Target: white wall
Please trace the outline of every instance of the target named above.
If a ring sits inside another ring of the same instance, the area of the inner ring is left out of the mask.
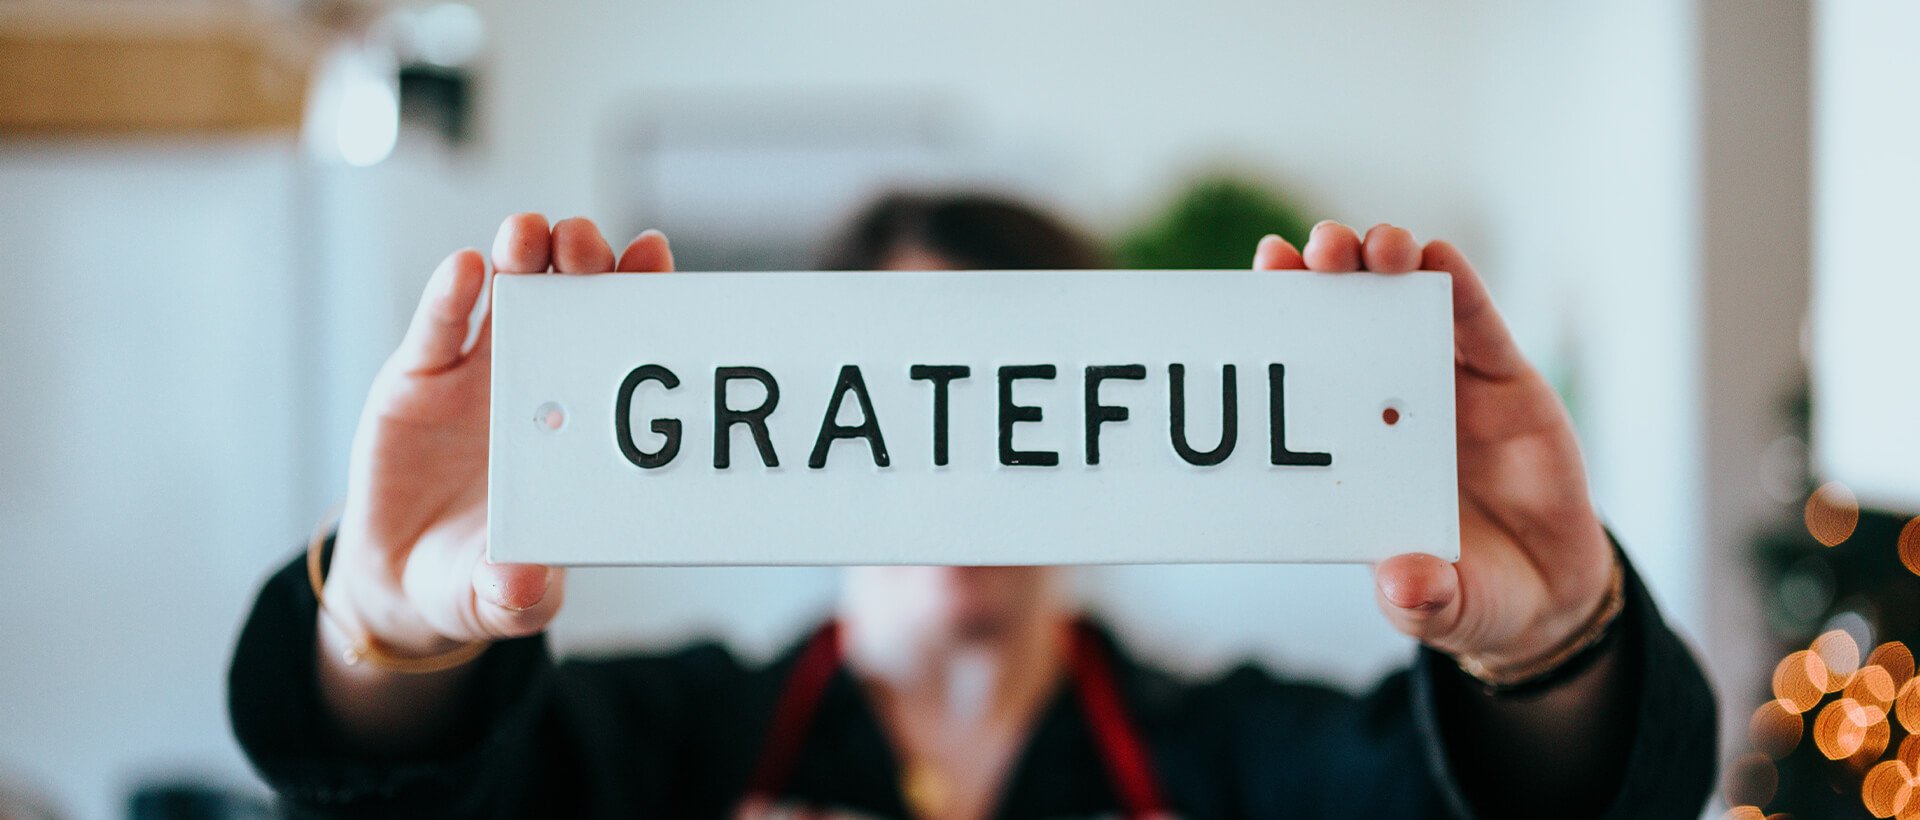
[[[401,329],[411,300],[440,255],[462,245],[486,247],[498,218],[513,209],[617,217],[624,194],[606,172],[610,135],[651,98],[733,90],[926,93],[952,100],[968,141],[985,153],[1042,159],[1062,180],[1054,199],[1092,226],[1111,231],[1139,217],[1190,172],[1230,161],[1278,180],[1319,214],[1367,224],[1384,219],[1457,241],[1482,263],[1528,349],[1574,386],[1600,502],[1680,624],[1702,624],[1695,420],[1694,145],[1693,24],[1686,6],[1645,0],[1596,6],[1386,2],[905,4],[858,0],[808,3],[537,3],[481,2],[498,47],[485,75],[477,143],[450,157],[415,139],[375,169],[302,173],[283,146],[179,147],[121,143],[0,149],[0,245],[10,252],[0,316],[1,406],[15,422],[0,429],[0,611],[10,628],[0,632],[0,765],[41,779],[81,816],[110,815],[128,773],[179,763],[244,777],[221,712],[225,652],[255,581],[291,550],[340,489],[347,440],[364,384]],[[1409,651],[1375,614],[1367,571],[1354,567],[1089,569],[1082,588],[1141,647],[1179,667],[1202,670],[1249,653],[1292,672],[1361,685]],[[663,645],[697,634],[719,634],[755,657],[774,651],[830,600],[831,570],[623,570],[576,572],[557,637],[564,646]],[[127,408],[119,426],[105,425],[107,406]]]
[[[0,771],[45,787],[81,817],[118,813],[126,784],[143,773],[210,772],[240,778],[243,766],[225,728],[224,669],[241,615],[265,561],[288,550],[307,513],[295,490],[302,459],[294,409],[306,399],[297,370],[297,291],[290,242],[298,181],[285,147],[234,142],[217,146],[11,146],[0,152],[0,243],[8,256],[0,277],[0,412],[0,558]]]
[[[1505,9],[1516,30],[1501,32],[1489,46],[1479,80],[1488,99],[1476,178],[1489,209],[1486,249],[1462,245],[1494,279],[1495,294],[1531,356],[1546,367],[1570,399],[1601,513],[1653,587],[1670,619],[1697,635],[1707,613],[1700,585],[1699,365],[1694,356],[1700,332],[1697,262],[1697,25],[1688,3],[1626,2],[1591,8],[1543,3]]]
[[[1920,298],[1920,278],[1899,237],[1910,236],[1920,211],[1913,198],[1920,187],[1920,152],[1913,137],[1920,132],[1920,108],[1890,101],[1910,99],[1920,76],[1920,51],[1913,47],[1912,35],[1920,29],[1920,5],[1885,0],[1817,3],[1814,137],[1817,144],[1814,353],[1816,406],[1814,444],[1823,477],[1845,482],[1869,508],[1920,509],[1920,425],[1914,423],[1914,408],[1920,405],[1920,381],[1911,377],[1920,354],[1920,341],[1912,331]]]

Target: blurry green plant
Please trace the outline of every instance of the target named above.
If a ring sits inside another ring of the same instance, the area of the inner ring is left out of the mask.
[[[1230,176],[1214,175],[1195,180],[1160,216],[1120,237],[1114,250],[1116,262],[1122,267],[1148,269],[1231,269],[1248,267],[1258,239],[1275,232],[1298,246],[1303,243],[1312,225],[1296,206],[1269,189]]]

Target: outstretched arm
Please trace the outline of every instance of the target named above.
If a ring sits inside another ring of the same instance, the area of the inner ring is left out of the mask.
[[[1578,443],[1566,410],[1543,376],[1522,355],[1479,275],[1458,250],[1442,240],[1419,245],[1409,231],[1382,223],[1361,236],[1343,224],[1318,224],[1301,250],[1271,235],[1255,250],[1255,269],[1304,269],[1326,272],[1435,270],[1452,275],[1462,558],[1455,564],[1424,554],[1398,555],[1375,568],[1377,603],[1396,628],[1493,679],[1531,676],[1582,644],[1592,627],[1606,618],[1622,564],[1592,505]],[[1516,694],[1493,694],[1450,662],[1435,672],[1433,693],[1450,769],[1476,811],[1489,816],[1599,816],[1619,794],[1640,725],[1644,645],[1630,636],[1598,644],[1571,672]],[[1628,617],[1658,619],[1636,583],[1630,582]]]
[[[481,253],[465,249],[446,257],[429,281],[404,339],[376,377],[353,442],[346,500],[326,584],[328,618],[318,618],[318,685],[331,722],[340,736],[368,753],[403,753],[433,746],[458,729],[472,664],[422,675],[391,672],[374,663],[344,661],[349,650],[370,643],[397,657],[431,657],[466,644],[529,636],[543,631],[560,609],[564,570],[538,565],[493,564],[486,560],[488,403],[491,369],[490,315],[469,345],[469,322],[488,275]],[[588,274],[610,271],[649,272],[672,270],[672,259],[663,236],[651,231],[635,239],[618,260],[598,229],[585,218],[565,219],[551,227],[536,213],[506,218],[491,249],[497,275]]]

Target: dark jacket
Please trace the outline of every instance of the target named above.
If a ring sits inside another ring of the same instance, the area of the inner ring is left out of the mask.
[[[350,754],[330,737],[315,681],[316,606],[299,560],[269,579],[239,640],[230,676],[230,714],[238,739],[258,770],[294,810],[326,814],[481,817],[726,817],[748,781],[795,653],[764,667],[745,666],[716,645],[701,645],[667,654],[553,662],[541,637],[499,643],[478,661],[471,733],[420,759],[371,759]],[[1364,696],[1278,679],[1249,666],[1204,683],[1186,682],[1134,661],[1102,634],[1112,649],[1120,691],[1151,754],[1167,797],[1181,816],[1199,818],[1432,818],[1473,816],[1448,765],[1435,682],[1460,673],[1445,656],[1427,650]],[[1716,710],[1693,656],[1662,621],[1644,587],[1629,570],[1626,609],[1619,624],[1637,689],[1632,748],[1608,818],[1697,818],[1712,785]],[[906,817],[895,759],[857,684],[842,670],[826,688],[785,798],[800,803],[884,817]],[[1118,805],[1084,717],[1064,688],[1043,714],[1012,772],[997,813],[1004,818],[1112,816]]]

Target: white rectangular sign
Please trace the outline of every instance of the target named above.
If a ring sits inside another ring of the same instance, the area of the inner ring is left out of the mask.
[[[492,560],[565,564],[1019,564],[1370,561],[1409,551],[1458,558],[1451,304],[1448,276],[1204,271],[943,272],[506,275],[495,278],[489,519]]]

